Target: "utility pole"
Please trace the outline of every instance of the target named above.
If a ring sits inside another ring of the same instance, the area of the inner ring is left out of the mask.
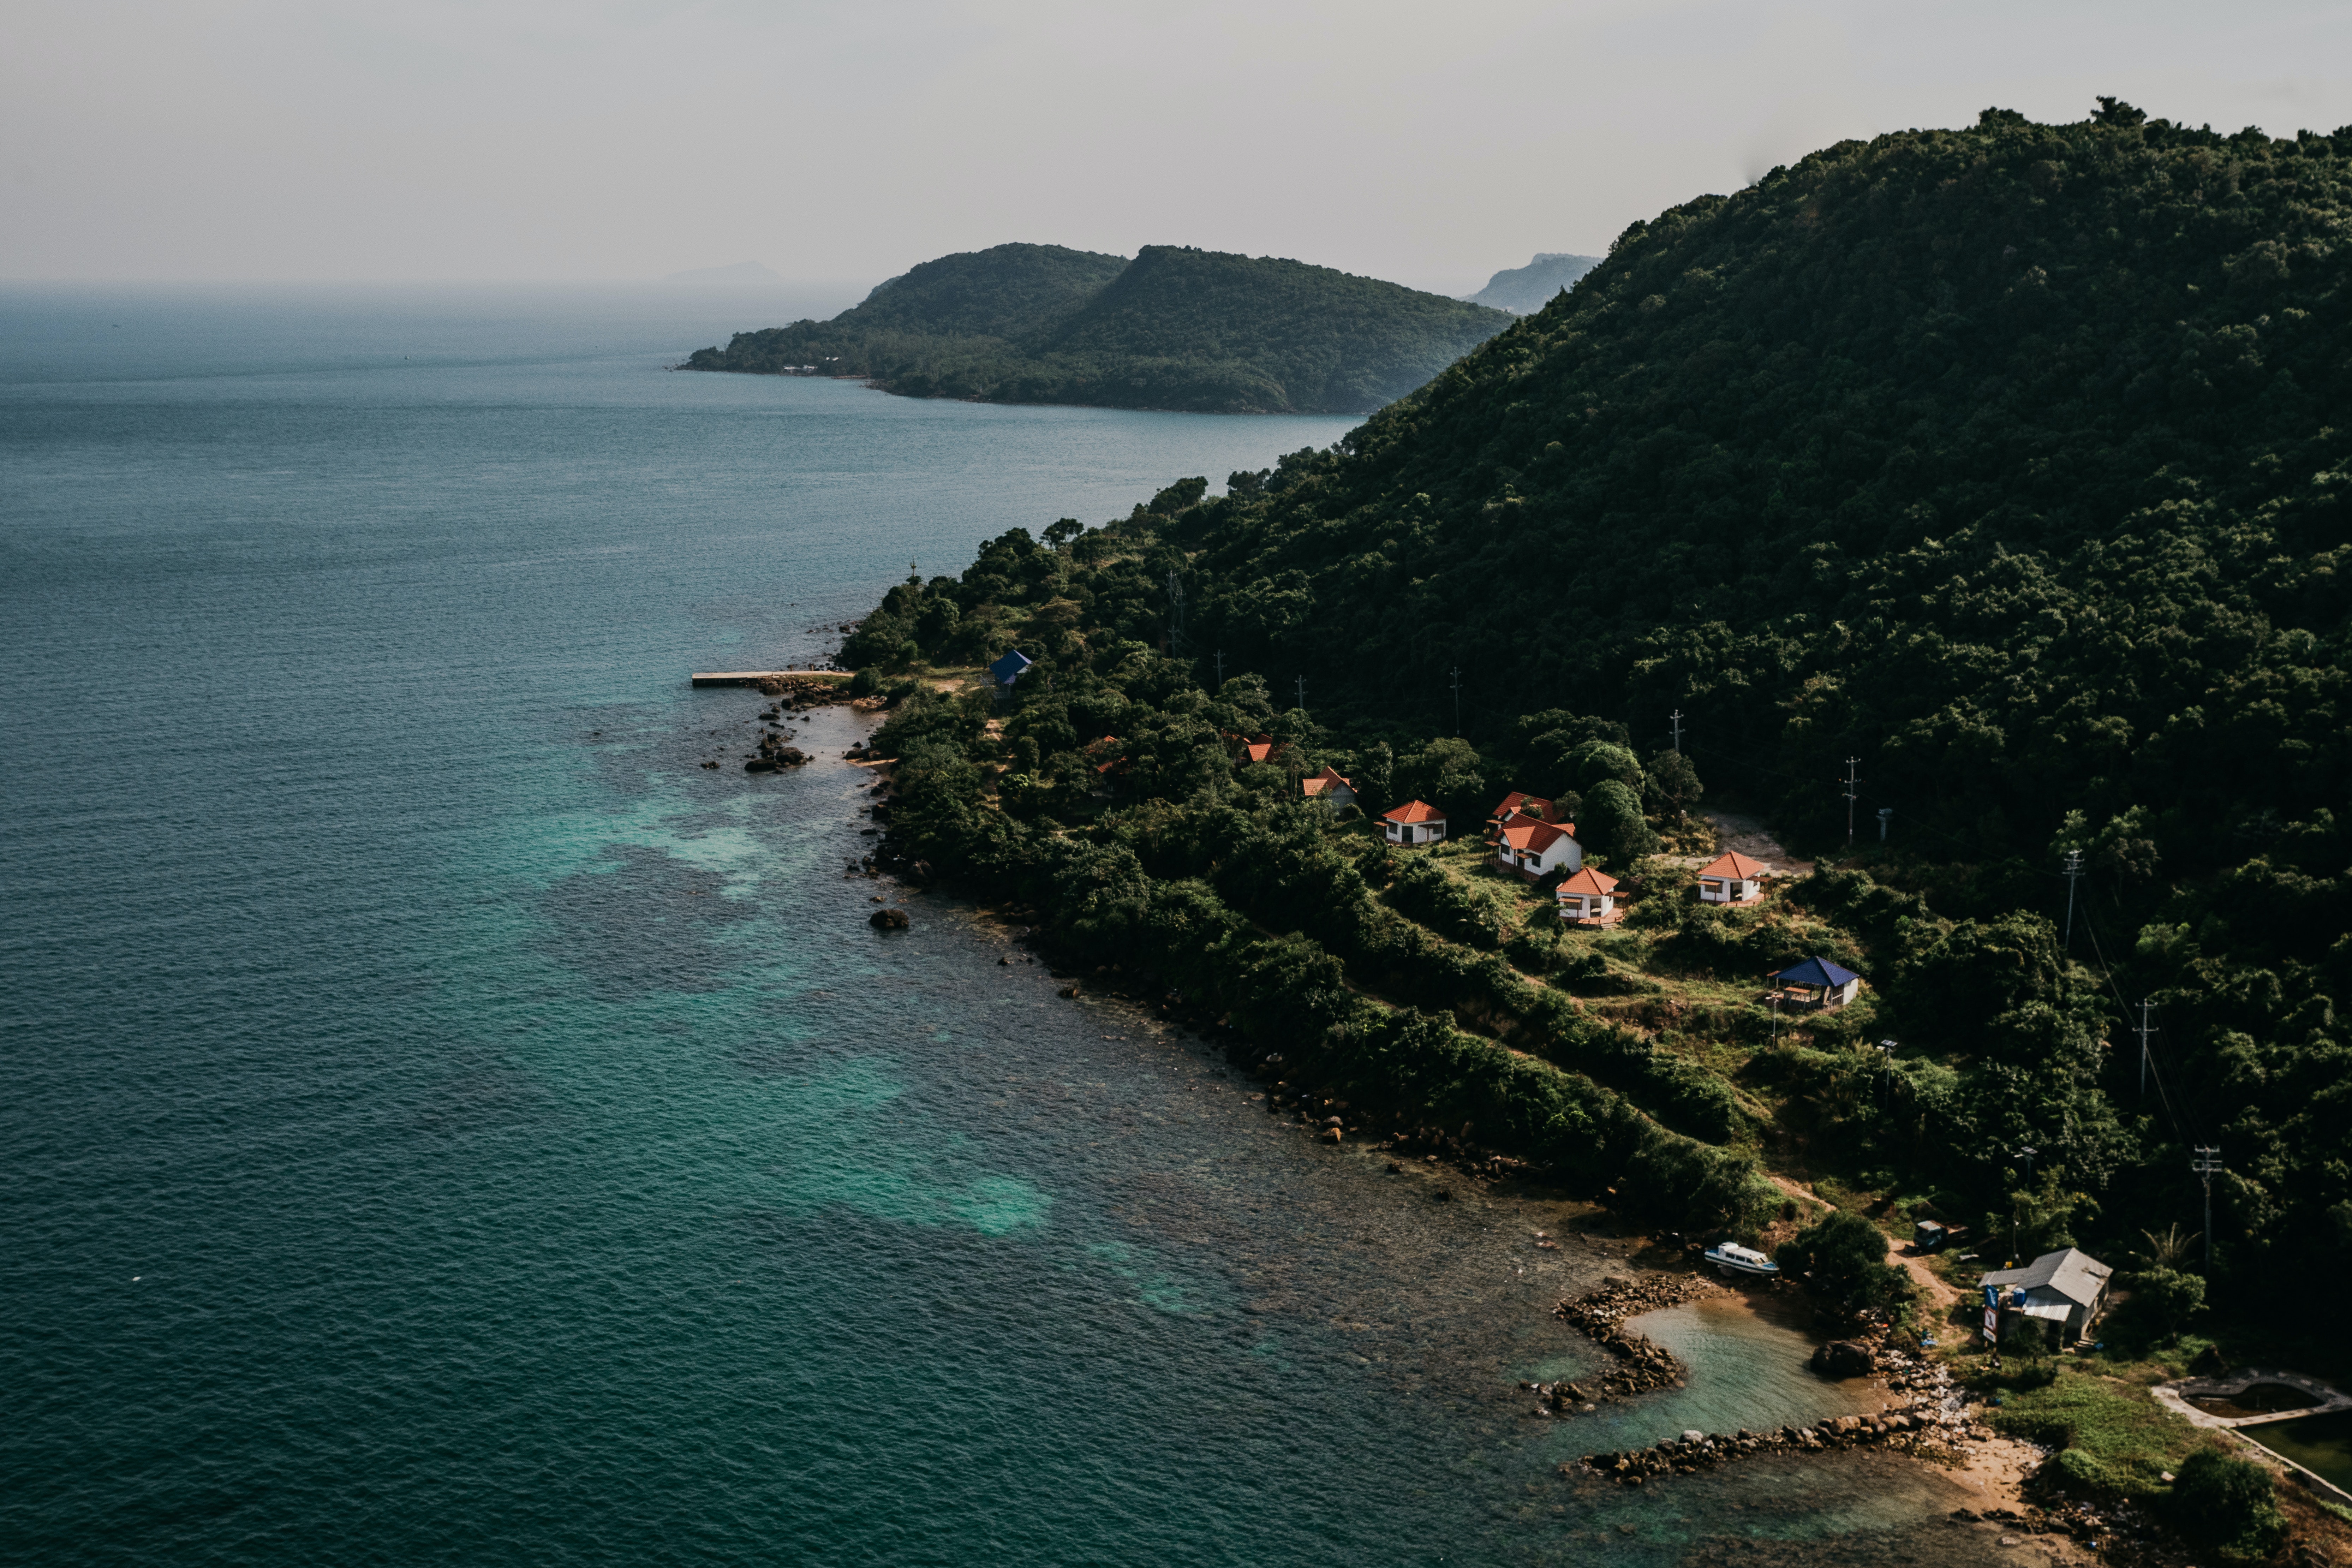
[[[2149,1035],[2153,1031],[2147,1016],[2153,1002],[2145,999],[2141,1005],[2142,1021],[2136,1031],[2140,1037],[2141,1049],[2140,1053],[2139,1090],[2141,1097],[2145,1097],[2150,1060]]]
[[[1849,770],[1849,776],[1846,782],[1845,798],[1848,802],[1848,846],[1852,847],[1854,837],[1853,807],[1857,797],[1855,786],[1858,781],[1854,771],[1859,759],[1851,755],[1846,760]]]
[[[1458,739],[1462,726],[1461,719],[1460,672],[1458,666],[1452,668],[1453,683],[1453,690],[1456,710],[1456,731]]]
[[[2074,905],[2076,883],[2082,872],[2082,851],[2069,850],[2063,873],[2068,881],[2069,889],[2064,936],[2061,946],[2066,951],[2071,952],[2071,926]]]
[[[1170,653],[1181,657],[1189,641],[1184,627],[1185,597],[1178,571],[1171,568],[1166,575],[1171,603]]]
[[[2216,1146],[2197,1146],[2191,1169],[2200,1176],[2204,1197],[2205,1271],[2210,1279],[2212,1271],[2212,1224],[2210,1215],[2211,1174],[2223,1168]]]
[[[1221,690],[1224,679],[1223,675],[1223,655],[1221,647],[1214,655],[1216,668],[1218,687]]]
[[[1678,755],[1680,752],[1680,739],[1682,716],[1678,709],[1671,716],[1673,726],[1673,734],[1672,748]]]
[[[1297,679],[1297,706],[1303,713],[1305,710],[1304,690],[1304,679],[1302,674]]]
[[[1891,1058],[1896,1044],[1893,1039],[1882,1039],[1875,1047],[1881,1057],[1882,1082],[1882,1113],[1891,1109],[1891,1081],[1892,1078]]]

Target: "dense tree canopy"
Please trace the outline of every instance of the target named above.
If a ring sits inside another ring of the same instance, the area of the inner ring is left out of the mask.
[[[1355,413],[1408,394],[1511,319],[1501,311],[1300,262],[1149,246],[1133,260],[1037,245],[1010,245],[928,261],[877,289],[865,302],[833,320],[737,334],[726,348],[696,351],[689,368],[773,373],[798,369],[868,378],[887,390],[907,395],[1224,412]]]
[[[1577,287],[1325,450],[1231,478],[1222,497],[1186,480],[1105,528],[993,540],[962,575],[895,588],[845,650],[857,665],[972,662],[1015,643],[1037,658],[997,742],[961,717],[893,830],[965,873],[1011,879],[1056,908],[1055,857],[1119,850],[1151,889],[1121,939],[1163,955],[1227,916],[1308,942],[1427,1017],[1381,1023],[1335,992],[1318,1027],[1400,1085],[1452,1050],[1434,1009],[1616,1096],[1602,1109],[1716,1147],[1728,1164],[1662,1152],[1702,1207],[1741,1187],[1736,1163],[1768,1097],[1790,1138],[1890,1189],[1907,1184],[2027,1243],[2068,1236],[2110,1248],[2199,1212],[2190,1148],[2216,1144],[2214,1310],[2303,1310],[2352,1282],[2352,1043],[2336,1008],[2352,1005],[2352,745],[2344,713],[2352,614],[2352,130],[2282,141],[2178,126],[2112,102],[2068,126],[1989,110],[1976,126],[1849,142],[1632,228]],[[1761,917],[1650,897],[1613,942],[1650,954],[1639,974],[1610,947],[1514,931],[1507,907],[1368,847],[1315,848],[1277,771],[1233,767],[1226,737],[1267,728],[1356,776],[1368,811],[1418,795],[1475,824],[1506,788],[1559,798],[1613,870],[1698,797],[1734,794],[1807,849],[1849,861],[1795,884]],[[1740,1016],[1682,1055],[1556,1007],[1681,976],[1742,978],[1816,952],[1868,975],[1874,1033],[1850,1039],[1832,1019],[1725,1077],[1707,1067],[1775,1037]],[[1011,747],[1024,771],[991,795],[978,774]],[[1312,719],[1268,700],[1303,673]],[[1188,595],[1187,641],[1167,613],[1171,572]]]

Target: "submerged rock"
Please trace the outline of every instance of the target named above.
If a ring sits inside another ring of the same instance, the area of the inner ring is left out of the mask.
[[[869,918],[869,923],[879,930],[907,930],[910,923],[908,914],[903,910],[893,907],[873,911]]]

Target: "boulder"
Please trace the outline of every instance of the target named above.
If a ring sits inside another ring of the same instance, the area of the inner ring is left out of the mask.
[[[1868,1345],[1850,1341],[1829,1342],[1816,1350],[1811,1361],[1811,1369],[1822,1375],[1834,1379],[1867,1375],[1874,1370],[1875,1361]]]
[[[910,921],[905,910],[893,908],[874,910],[869,918],[869,923],[878,930],[904,930],[908,928]]]

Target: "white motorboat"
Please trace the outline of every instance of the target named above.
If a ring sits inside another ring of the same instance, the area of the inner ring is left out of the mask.
[[[1763,1253],[1734,1243],[1727,1242],[1706,1251],[1704,1257],[1726,1275],[1738,1274],[1763,1277],[1777,1277],[1780,1271],[1777,1264]]]

